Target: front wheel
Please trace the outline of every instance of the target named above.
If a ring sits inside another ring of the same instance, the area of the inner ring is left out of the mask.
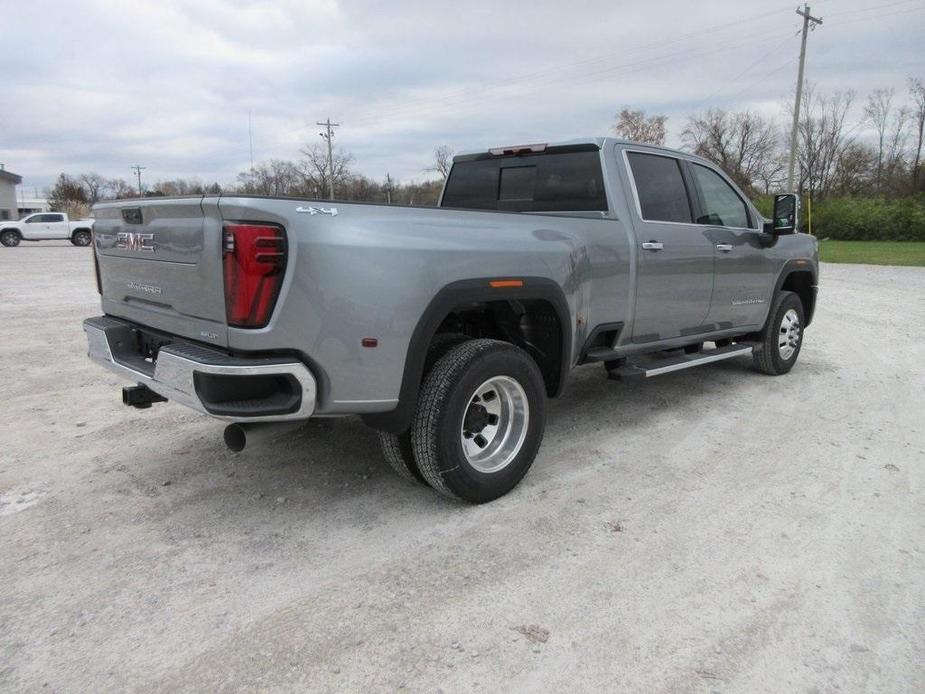
[[[769,314],[765,327],[761,334],[761,342],[753,353],[753,362],[756,369],[763,373],[771,375],[781,375],[790,371],[795,363],[801,349],[803,336],[804,316],[802,303],[797,294],[786,291],[778,295]]]
[[[439,493],[474,503],[488,502],[505,494],[516,486],[531,467],[541,443],[545,424],[545,388],[541,373],[535,362],[525,351],[505,342],[476,338],[450,349],[434,366],[426,378],[421,390],[411,432],[415,459],[425,480]]]
[[[82,247],[89,246],[91,242],[91,232],[84,230],[77,230],[72,236],[71,241],[73,245]]]
[[[21,234],[16,230],[5,230],[0,233],[0,243],[6,247],[14,247],[19,245],[21,240]]]

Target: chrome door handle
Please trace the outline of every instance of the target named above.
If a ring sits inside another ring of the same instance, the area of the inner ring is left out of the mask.
[[[715,246],[717,250],[725,252],[729,252],[733,250],[733,245],[731,244],[718,244]]]
[[[648,250],[655,251],[662,250],[664,247],[663,243],[654,241],[644,242],[641,245],[644,250]]]

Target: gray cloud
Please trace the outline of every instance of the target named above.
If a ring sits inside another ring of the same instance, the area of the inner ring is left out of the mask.
[[[604,2],[372,2],[349,0],[123,2],[94,0],[80,3],[21,2],[4,10],[4,68],[0,84],[0,161],[26,178],[26,185],[47,186],[59,172],[89,171],[129,178],[131,163],[143,163],[149,180],[179,176],[229,181],[249,165],[247,114],[253,113],[255,159],[295,158],[301,144],[319,141],[315,122],[329,116],[342,123],[335,141],[355,155],[358,169],[373,177],[423,178],[434,146],[446,143],[458,149],[606,134],[616,110],[626,104],[666,113],[675,145],[687,113],[712,106],[755,109],[781,117],[795,78],[799,20],[789,3],[773,1],[692,3],[675,0],[636,4]],[[923,73],[925,8],[921,0],[875,0],[869,7],[859,0],[822,0],[813,8],[826,22],[811,38],[807,76],[823,91],[856,89],[862,99],[872,88],[891,87],[903,94],[907,75]]]

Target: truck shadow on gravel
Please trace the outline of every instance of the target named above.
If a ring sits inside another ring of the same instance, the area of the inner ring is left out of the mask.
[[[409,503],[427,508],[462,505],[438,497],[429,488],[399,480],[381,458],[375,434],[357,418],[311,420],[305,427],[276,440],[249,448],[238,454],[228,453],[220,443],[221,429],[214,427],[214,443],[206,439],[187,448],[188,469],[195,464],[199,473],[214,477],[202,492],[204,496],[227,493],[228,487],[257,505],[296,505],[311,513],[339,505]],[[810,360],[788,377],[772,378],[753,372],[747,359],[737,359],[681,373],[633,383],[608,381],[600,364],[576,369],[563,397],[548,401],[546,436],[533,470],[510,496],[514,502],[524,494],[531,498],[540,482],[535,473],[538,467],[545,477],[554,476],[560,465],[574,472],[584,461],[560,458],[557,451],[579,440],[584,447],[612,445],[614,434],[629,436],[648,432],[656,418],[665,413],[674,420],[698,420],[709,426],[710,417],[723,417],[730,402],[735,402],[740,416],[760,416],[768,389],[792,389],[802,382],[799,372],[813,373]]]

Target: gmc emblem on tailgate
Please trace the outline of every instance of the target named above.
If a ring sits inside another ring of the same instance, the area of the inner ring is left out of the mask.
[[[143,233],[121,232],[117,234],[117,240],[116,244],[117,248],[132,251],[138,251],[155,252],[155,246],[153,241],[154,235],[151,233]]]

